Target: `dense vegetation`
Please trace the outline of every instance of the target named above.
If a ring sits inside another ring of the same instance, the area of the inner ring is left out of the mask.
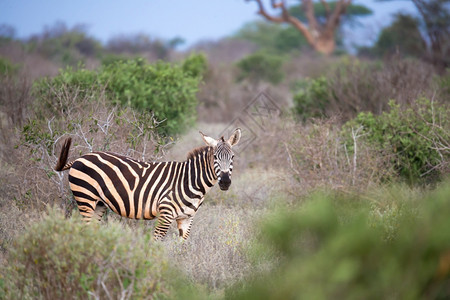
[[[255,298],[445,299],[450,297],[450,102],[450,71],[429,63],[423,48],[419,21],[399,15],[380,35],[373,48],[360,51],[371,59],[342,54],[326,57],[310,53],[300,35],[291,28],[260,22],[248,24],[231,38],[196,46],[192,51],[175,51],[180,38],[167,41],[143,35],[113,37],[105,46],[88,35],[83,27],[66,28],[62,23],[24,42],[7,35],[0,38],[0,239],[0,299],[109,298],[133,299],[176,298]],[[244,147],[236,149],[233,184],[227,193],[213,188],[195,219],[190,239],[186,242],[179,241],[176,228],[171,228],[165,242],[155,244],[151,237],[155,222],[141,222],[123,219],[108,213],[100,226],[83,226],[67,184],[67,174],[53,171],[63,139],[70,135],[74,141],[70,159],[90,151],[107,150],[145,160],[183,160],[189,150],[202,144],[198,129],[214,137],[227,130],[229,126],[242,126]],[[319,19],[325,12],[317,11]],[[410,37],[399,42],[402,35]],[[291,13],[304,17],[293,9]]]
[[[170,281],[176,279],[169,271],[169,265],[160,245],[151,242],[151,234],[140,229],[125,228],[117,224],[85,228],[78,218],[65,219],[62,211],[51,211],[43,219],[28,228],[20,238],[16,240],[9,256],[10,262],[8,269],[3,271],[0,284],[3,288],[3,297],[10,299],[34,299],[38,298],[53,299],[60,299],[68,295],[78,298],[84,298],[88,296],[99,298],[111,297],[118,298],[122,297],[131,298],[158,298],[171,293]]]
[[[66,104],[59,101],[57,91],[64,89],[72,91],[78,90],[79,97],[85,97],[87,91],[93,93],[93,99],[104,92],[111,103],[131,107],[138,110],[150,111],[161,124],[159,128],[161,133],[172,134],[182,132],[184,128],[192,126],[196,118],[196,109],[197,101],[195,94],[198,88],[199,81],[202,77],[202,70],[206,62],[193,56],[185,61],[182,66],[172,65],[162,62],[150,64],[141,59],[120,61],[104,66],[98,70],[88,70],[83,68],[76,70],[69,68],[63,71],[57,76],[36,82],[34,92],[36,96],[37,106],[41,106],[54,115],[66,111]]]
[[[420,197],[406,193],[400,186],[386,191],[383,195],[393,195],[381,200],[367,201],[364,196],[346,196],[334,193],[317,193],[306,199],[306,204],[292,209],[283,208],[275,210],[263,221],[260,237],[261,243],[254,251],[255,257],[270,257],[277,260],[275,268],[257,275],[243,290],[234,288],[228,290],[227,299],[278,299],[283,298],[294,299],[298,298],[317,299],[343,298],[354,299],[421,299],[425,298],[440,299],[448,297],[450,262],[449,258],[450,232],[442,229],[450,226],[448,215],[450,211],[450,191],[448,182],[432,193]]]

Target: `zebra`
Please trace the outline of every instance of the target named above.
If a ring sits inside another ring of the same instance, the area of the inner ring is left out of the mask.
[[[239,141],[241,136],[241,131],[238,127],[227,141],[223,136],[217,140],[199,132],[206,146],[196,148],[189,152],[185,161],[145,162],[128,157],[108,152],[93,152],[86,154],[71,162],[67,163],[72,138],[67,138],[62,147],[58,161],[54,169],[59,172],[69,170],[69,182],[71,190],[83,220],[88,224],[93,220],[100,222],[103,215],[108,208],[119,215],[133,219],[152,219],[157,218],[158,222],[154,232],[154,240],[162,240],[166,234],[172,222],[176,220],[180,236],[186,241],[189,235],[194,215],[202,204],[206,194],[217,182],[221,190],[226,190],[230,187],[234,155],[232,149]]]

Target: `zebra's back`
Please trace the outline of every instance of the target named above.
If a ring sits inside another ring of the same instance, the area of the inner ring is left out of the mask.
[[[157,180],[161,181],[164,175],[167,175],[170,171],[170,163],[151,163],[143,162],[127,157],[107,152],[94,152],[85,155],[74,161],[69,173],[69,181],[74,195],[78,205],[84,205],[95,209],[96,202],[100,200],[109,207],[116,213],[122,216],[135,219],[151,219],[155,217],[157,213],[157,203],[159,196],[164,193],[164,188],[169,188],[167,183],[163,186],[156,183]]]

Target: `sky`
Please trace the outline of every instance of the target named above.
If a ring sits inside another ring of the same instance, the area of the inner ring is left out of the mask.
[[[33,34],[40,33],[46,27],[53,25],[58,21],[62,21],[70,28],[78,24],[87,25],[88,34],[105,43],[110,38],[116,35],[145,33],[151,36],[167,39],[182,37],[188,46],[200,41],[215,40],[231,35],[248,22],[262,18],[256,14],[257,9],[256,2],[240,0],[73,0],[0,0],[0,24],[7,24],[13,26],[16,30],[16,38],[26,38]],[[415,13],[414,6],[408,1],[378,2],[374,0],[355,0],[354,3],[366,5],[374,11],[374,15],[367,18],[363,18],[361,26],[347,30],[350,40],[359,44],[367,44],[375,39],[380,28],[389,24],[393,13],[401,11]],[[288,3],[298,3],[298,1],[288,1]]]

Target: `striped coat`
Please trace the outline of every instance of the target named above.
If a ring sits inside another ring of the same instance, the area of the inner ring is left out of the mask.
[[[68,138],[63,146],[55,171],[69,170],[69,183],[80,212],[87,224],[93,219],[100,221],[107,207],[121,216],[133,219],[149,219],[158,218],[158,224],[155,230],[155,238],[160,239],[164,237],[171,223],[177,221],[180,236],[186,239],[189,235],[194,215],[203,202],[205,194],[218,182],[221,189],[226,190],[231,183],[231,178],[233,154],[231,148],[239,141],[241,129],[237,129],[227,142],[223,138],[216,140],[202,134],[206,146],[195,149],[189,153],[186,161],[180,162],[143,162],[127,157],[107,152],[95,152],[84,155],[72,162],[66,164],[72,139]]]

